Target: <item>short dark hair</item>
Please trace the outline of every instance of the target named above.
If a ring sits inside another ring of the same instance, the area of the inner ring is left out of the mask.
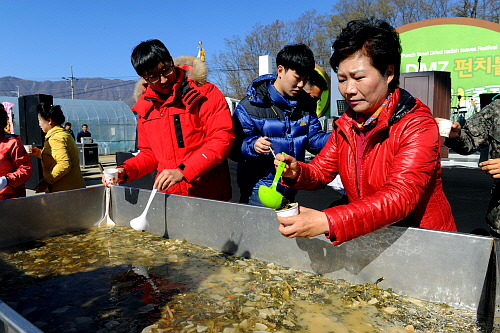
[[[83,126],[88,127],[88,125],[87,124],[83,124],[82,127],[83,129]]]
[[[71,126],[73,125],[69,122],[67,122],[66,121],[65,126]]]
[[[316,70],[314,70],[309,76],[307,84],[311,86],[317,86],[322,92],[328,90],[328,84],[325,78]]]
[[[366,19],[350,21],[337,37],[333,44],[333,53],[330,59],[330,65],[335,72],[338,72],[339,63],[359,51],[360,51],[371,59],[371,64],[379,71],[381,75],[385,75],[387,70],[390,65],[394,65],[394,78],[389,84],[389,92],[393,92],[399,85],[401,57],[402,49],[399,36],[395,29],[388,23],[383,20],[371,17]]]
[[[4,128],[7,126],[8,120],[8,115],[2,103],[0,103],[0,133],[4,132]]]
[[[143,76],[145,72],[156,68],[158,64],[163,63],[169,61],[173,61],[169,51],[161,41],[156,39],[155,39],[142,42],[133,49],[131,56],[131,62],[134,68],[139,76]]]
[[[290,69],[295,71],[300,75],[308,76],[314,71],[315,65],[314,54],[308,46],[304,44],[295,44],[291,45],[287,45],[280,50],[276,57],[276,66],[283,66],[286,71]]]
[[[46,120],[51,119],[56,125],[60,125],[64,123],[65,119],[65,117],[61,108],[58,104],[53,106],[47,103],[41,103],[37,105],[37,111],[40,116],[44,119]]]

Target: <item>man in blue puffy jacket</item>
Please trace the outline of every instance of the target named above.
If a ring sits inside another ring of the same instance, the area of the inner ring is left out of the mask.
[[[283,152],[292,156],[300,161],[304,161],[306,149],[314,154],[318,153],[325,144],[329,136],[323,131],[316,114],[316,101],[309,96],[303,89],[310,74],[314,71],[315,63],[313,52],[305,44],[287,45],[276,56],[277,75],[268,74],[260,76],[251,83],[247,89],[247,96],[241,100],[234,112],[233,117],[236,137],[230,157],[238,163],[237,176],[240,193],[240,203],[263,206],[258,197],[258,189],[260,185],[271,186],[275,174],[274,159],[271,149],[277,154]],[[297,191],[278,184],[277,191],[283,194],[289,201],[294,202]]]

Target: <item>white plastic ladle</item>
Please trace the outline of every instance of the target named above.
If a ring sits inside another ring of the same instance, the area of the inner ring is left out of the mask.
[[[149,207],[157,191],[157,188],[153,188],[146,206],[142,214],[139,216],[135,218],[130,221],[130,226],[134,229],[138,231],[144,231],[148,229],[149,228],[149,224],[146,217]]]
[[[106,187],[105,198],[105,214],[103,218],[98,224],[99,227],[105,225],[115,225],[115,222],[109,217],[110,197],[110,188],[108,187]]]

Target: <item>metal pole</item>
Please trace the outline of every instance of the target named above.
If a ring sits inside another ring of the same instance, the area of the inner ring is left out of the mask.
[[[74,79],[73,75],[72,66],[70,68],[70,73],[71,77],[70,75],[71,83],[71,90],[72,98],[73,100],[75,96],[74,95]]]
[[[63,77],[61,78],[70,81],[71,91],[72,100],[73,99],[75,99],[75,95],[74,82],[76,79],[73,75],[72,66],[70,66],[70,77],[66,78],[67,77]]]

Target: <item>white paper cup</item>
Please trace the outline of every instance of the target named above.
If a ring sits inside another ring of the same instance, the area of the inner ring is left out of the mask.
[[[292,203],[288,209],[276,210],[277,215],[283,217],[287,217],[297,215],[299,214],[299,207],[298,203]]]
[[[114,168],[108,168],[110,169],[105,169],[103,172],[105,179],[106,186],[107,185],[117,185],[118,183],[118,169]]]
[[[439,122],[439,128],[440,136],[447,137],[445,138],[449,137],[449,135],[451,131],[452,125],[452,121],[451,121],[447,119],[440,119]]]
[[[32,153],[32,145],[24,145],[24,147],[27,153],[30,154]]]

